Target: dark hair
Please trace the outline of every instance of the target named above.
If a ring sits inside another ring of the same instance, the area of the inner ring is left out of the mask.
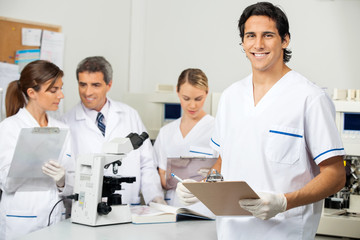
[[[208,93],[208,81],[207,77],[203,71],[199,69],[192,68],[188,68],[190,69],[183,70],[178,79],[177,88],[177,92],[181,91],[180,90],[181,85],[182,85],[186,82],[193,86],[204,90]]]
[[[54,64],[50,62],[43,60],[38,60],[29,63],[25,66],[20,75],[20,79],[10,82],[7,88],[5,100],[6,114],[6,118],[16,114],[19,110],[21,108],[25,106],[27,101],[29,98],[27,91],[30,88],[34,89],[37,93],[40,90],[42,85],[50,80],[51,80],[51,84],[49,86],[46,90],[47,91],[52,88],[55,83],[59,77],[63,77],[64,74],[62,70]]]
[[[92,57],[88,57],[82,60],[78,65],[76,71],[76,76],[78,81],[79,79],[79,73],[86,72],[93,73],[98,72],[102,72],[104,77],[104,80],[107,86],[111,81],[113,76],[113,71],[111,65],[104,57],[100,56],[94,56]]]
[[[283,11],[279,7],[275,6],[271,3],[267,2],[258,2],[258,3],[248,6],[243,12],[239,20],[238,27],[240,31],[240,36],[243,43],[244,37],[244,30],[246,21],[252,16],[267,16],[276,22],[276,26],[282,41],[284,41],[286,36],[289,36],[290,40],[289,23],[287,17]],[[292,51],[284,48],[283,60],[285,63],[290,60]]]

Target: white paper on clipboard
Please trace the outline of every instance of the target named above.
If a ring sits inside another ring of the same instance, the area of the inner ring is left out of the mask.
[[[178,181],[172,177],[171,178],[171,173],[173,173],[182,179],[192,179],[196,181],[200,181],[206,177],[211,168],[217,160],[217,158],[193,157],[182,157],[176,158],[169,157],[171,158],[167,158],[166,181],[166,189],[175,189],[177,185]]]
[[[42,172],[42,166],[51,159],[58,161],[63,149],[64,143],[68,133],[68,129],[62,129],[51,127],[39,127],[35,128],[25,128],[21,129],[10,168],[9,170],[8,177],[13,178],[47,178],[49,177]]]

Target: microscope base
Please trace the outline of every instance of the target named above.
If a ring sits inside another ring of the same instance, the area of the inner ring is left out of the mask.
[[[109,214],[105,215],[101,215],[97,214],[95,218],[87,218],[84,214],[80,214],[73,216],[72,216],[71,220],[73,223],[77,223],[90,226],[98,226],[116,224],[133,222],[132,221],[131,213],[129,205],[112,205],[112,210]]]

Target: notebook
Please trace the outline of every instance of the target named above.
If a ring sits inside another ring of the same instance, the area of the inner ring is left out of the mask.
[[[182,208],[151,202],[149,206],[145,205],[133,206],[130,207],[132,215],[132,222],[135,224],[160,223],[168,223],[186,220],[214,220],[213,216],[208,216],[197,212],[187,208]]]

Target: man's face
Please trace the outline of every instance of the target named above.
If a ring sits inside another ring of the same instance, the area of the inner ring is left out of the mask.
[[[83,72],[78,74],[78,79],[79,93],[81,100],[85,107],[93,110],[100,111],[106,102],[106,94],[110,89],[112,84],[112,80],[107,86],[104,80],[104,76],[102,72],[96,72],[92,73],[88,72]]]
[[[243,45],[243,47],[249,60],[251,61],[253,71],[259,71],[263,72],[272,70],[278,66],[282,66],[284,64],[283,59],[283,50],[288,46],[289,42],[289,38],[287,35],[282,43],[280,36],[276,27],[275,21],[270,18],[266,16],[251,16],[245,23]]]

